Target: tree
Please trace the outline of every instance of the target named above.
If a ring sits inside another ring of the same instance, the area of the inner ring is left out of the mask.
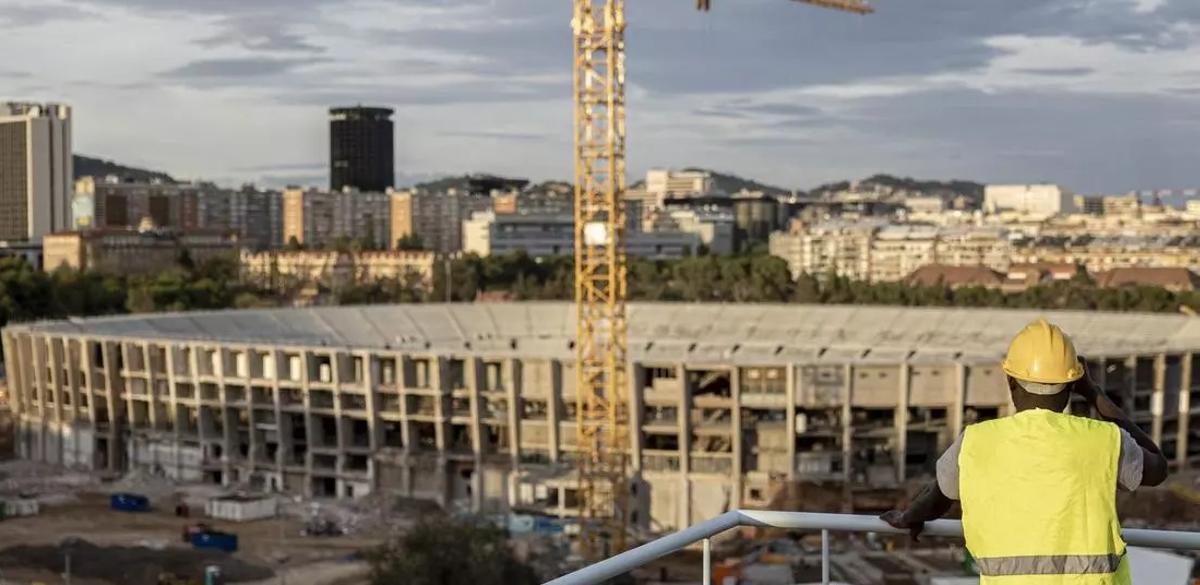
[[[370,552],[367,557],[371,567],[369,580],[372,585],[390,585],[396,583],[411,585],[536,585],[540,580],[531,568],[517,560],[508,546],[505,531],[493,525],[477,519],[453,519],[427,516],[419,521],[411,530]]]
[[[404,251],[421,251],[425,250],[424,242],[420,236],[414,233],[412,234],[408,234],[400,238],[396,242],[396,249]]]
[[[296,236],[292,235],[288,240],[285,246],[285,250],[291,252],[302,251],[304,248],[303,244],[300,243]]]

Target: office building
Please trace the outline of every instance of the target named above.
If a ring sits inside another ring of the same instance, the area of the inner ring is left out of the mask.
[[[522,250],[535,257],[574,255],[574,217],[569,215],[539,215],[497,214],[493,212],[478,212],[463,224],[463,251],[481,256],[502,255]],[[647,232],[628,230],[625,235],[626,253],[631,256],[659,259],[678,258],[694,254],[699,248],[700,238],[699,234],[676,231],[664,232]]]
[[[784,226],[784,219],[780,216],[783,209],[777,198],[758,192],[744,192],[732,197],[732,207],[735,218],[735,248],[740,251],[748,250],[756,245],[768,242],[770,234]]]
[[[73,179],[72,122],[71,109],[64,104],[0,103],[0,241],[36,241],[46,234],[71,228],[71,192]]]
[[[735,250],[734,244],[735,240],[734,217],[727,209],[717,208],[691,208],[671,207],[655,213],[651,221],[643,224],[645,232],[679,232],[693,234],[699,238],[700,244],[712,254],[723,255],[732,254]]]
[[[394,129],[392,119],[393,109],[361,106],[330,109],[330,162],[331,191],[350,189],[365,192],[383,192],[394,187]]]
[[[571,302],[427,304],[133,315],[10,325],[1,332],[19,457],[116,474],[151,468],[171,478],[321,497],[422,498],[447,508],[497,515],[516,510],[567,517],[577,515],[574,364],[575,310]],[[640,496],[630,500],[639,529],[676,530],[734,509],[769,506],[773,496],[796,482],[827,482],[862,489],[892,488],[932,477],[937,459],[967,425],[1013,413],[1000,362],[1010,339],[1024,323],[1043,316],[1063,326],[1090,361],[1091,375],[1155,441],[1178,473],[1200,465],[1200,328],[1185,315],[990,309],[657,303],[629,304],[629,462]]]
[[[1045,217],[1076,212],[1075,195],[1068,189],[1054,184],[1031,184],[1027,185],[986,185],[983,208],[985,213],[994,214],[1009,212],[1018,214]]]

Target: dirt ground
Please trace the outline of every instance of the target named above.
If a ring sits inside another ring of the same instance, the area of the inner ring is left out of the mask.
[[[110,509],[105,494],[80,494],[72,501],[57,505],[43,505],[39,516],[9,519],[0,524],[0,551],[16,546],[57,545],[67,538],[78,538],[100,546],[137,546],[155,549],[168,548],[186,550],[192,549],[182,541],[182,530],[190,522],[203,521],[219,531],[238,534],[240,548],[234,557],[249,564],[266,567],[283,575],[259,582],[264,584],[285,582],[291,585],[350,585],[366,574],[366,563],[355,558],[357,553],[378,544],[378,539],[363,537],[345,537],[309,538],[300,535],[302,522],[294,517],[242,523],[217,521],[193,515],[190,519],[176,518],[171,510],[156,509],[145,513],[118,512]],[[49,584],[61,582],[61,577],[12,566],[1,566],[2,578],[20,583],[40,581]],[[74,579],[72,583],[91,585],[88,581]],[[105,581],[93,581],[98,585]]]

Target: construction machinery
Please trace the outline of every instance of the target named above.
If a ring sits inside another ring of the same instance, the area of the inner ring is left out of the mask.
[[[574,61],[575,241],[576,360],[575,373],[578,492],[583,553],[592,559],[623,550],[632,513],[628,503],[638,483],[630,481],[627,471],[628,445],[632,436],[629,424],[626,320],[627,274],[625,247],[626,215],[623,200],[626,187],[625,0],[573,0]],[[863,14],[874,11],[863,0],[796,0],[822,7]],[[709,11],[712,0],[697,0],[697,9]]]

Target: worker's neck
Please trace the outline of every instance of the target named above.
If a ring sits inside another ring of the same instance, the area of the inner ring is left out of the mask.
[[[1038,409],[1061,413],[1065,411],[1069,401],[1069,395],[1059,394],[1048,396],[1036,395],[1021,391],[1014,391],[1012,394],[1012,400],[1016,411],[1021,412]]]

